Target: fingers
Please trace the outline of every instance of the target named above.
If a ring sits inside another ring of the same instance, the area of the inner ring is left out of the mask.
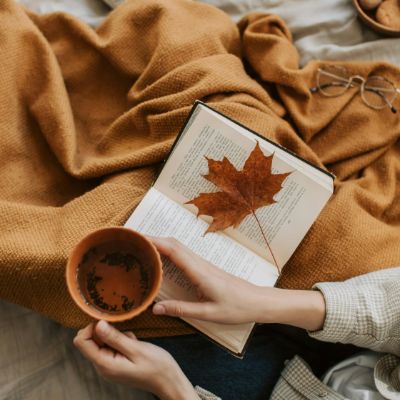
[[[126,334],[125,335],[132,339],[136,339],[135,340],[137,339],[135,334],[131,331],[126,331],[122,333]]]
[[[133,334],[129,335],[121,332],[105,321],[101,320],[96,324],[95,329],[96,334],[100,339],[103,343],[122,354],[128,357],[133,353],[138,342],[136,338]]]
[[[97,360],[99,353],[99,347],[92,339],[94,325],[90,324],[85,328],[79,331],[77,335],[73,341],[74,345],[78,348],[85,357],[91,361]]]
[[[182,318],[191,318],[203,320],[204,319],[209,319],[212,315],[212,305],[208,303],[202,303],[190,302],[171,300],[166,300],[159,302],[153,306],[153,313],[156,315],[165,315],[178,317]]]
[[[79,330],[77,335],[74,339],[74,341],[77,340],[87,340],[91,339],[93,334],[94,325],[92,322],[91,324],[80,330]]]
[[[150,237],[150,239],[160,253],[168,257],[176,266],[182,270],[189,279],[196,282],[202,270],[212,265],[194,253],[180,242],[173,238]]]

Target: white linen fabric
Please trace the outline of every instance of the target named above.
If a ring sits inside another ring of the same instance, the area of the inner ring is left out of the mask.
[[[385,400],[385,397],[382,396],[377,389],[374,382],[374,370],[378,360],[382,358],[382,354],[370,351],[366,351],[357,354],[337,364],[325,373],[322,382],[324,383],[345,397],[354,400]]]
[[[74,332],[28,310],[0,301],[0,355],[0,399],[9,400],[73,399],[86,400],[114,400],[123,399],[148,400],[153,398],[151,395],[107,383],[99,378],[89,363],[84,360],[71,344]],[[226,11],[235,21],[251,11],[261,11],[280,15],[286,22],[291,31],[303,65],[312,59],[337,60],[383,60],[400,65],[400,39],[382,38],[363,25],[356,17],[356,13],[349,0],[200,0]],[[93,27],[98,27],[112,8],[118,6],[123,0],[16,0],[37,13],[46,13],[58,11],[68,12],[78,17]],[[328,382],[330,386],[344,382],[342,378],[335,381],[338,375],[338,370],[332,371]],[[374,397],[359,398],[365,400],[378,400]]]
[[[383,60],[400,65],[400,38],[385,38],[375,33],[367,27],[357,18],[357,14],[350,0],[326,0],[322,1],[308,0],[203,0],[203,2],[213,5],[223,10],[237,20],[251,11],[260,11],[279,15],[283,18],[293,35],[294,42],[299,52],[302,66],[312,59],[333,60]]]
[[[111,9],[107,4],[100,0],[15,0],[31,10],[40,14],[44,14],[54,12],[67,12],[81,19],[92,27],[97,27],[104,19],[111,10]]]
[[[350,0],[326,0],[322,1],[308,0],[197,0],[214,6],[221,9],[227,13],[236,21],[248,13],[254,11],[266,12],[276,14],[283,18],[293,34],[294,42],[299,52],[302,66],[312,59],[335,60],[383,60],[400,65],[400,38],[387,38],[380,36],[361,23]],[[92,26],[100,24],[110,10],[121,4],[123,0],[18,0],[19,2],[40,13],[46,13],[56,11],[63,11],[68,12],[80,18]]]

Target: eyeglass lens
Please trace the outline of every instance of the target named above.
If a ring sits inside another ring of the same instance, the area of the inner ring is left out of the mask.
[[[379,76],[373,76],[368,78],[364,85],[362,96],[365,102],[372,107],[377,108],[383,108],[391,104],[396,96],[396,90],[394,86],[388,81],[384,78]]]
[[[317,81],[318,88],[324,95],[332,97],[341,95],[346,91],[349,85],[349,75],[346,69],[339,66],[327,66],[322,69],[320,69],[318,74]]]

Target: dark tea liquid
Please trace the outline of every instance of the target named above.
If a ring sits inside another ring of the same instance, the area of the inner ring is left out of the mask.
[[[105,313],[124,313],[140,305],[149,292],[152,280],[149,271],[145,264],[138,255],[134,255],[128,242],[115,241],[107,243],[91,248],[82,258],[77,271],[77,277],[80,290],[87,303]]]

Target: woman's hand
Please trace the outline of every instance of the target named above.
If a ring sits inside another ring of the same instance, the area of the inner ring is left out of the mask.
[[[162,400],[200,400],[192,386],[172,356],[164,350],[152,344],[137,340],[132,332],[122,333],[103,320],[96,325],[92,324],[79,331],[74,340],[75,345],[88,360],[92,362],[95,368],[105,379],[130,386],[153,393]],[[108,346],[99,347],[93,339],[94,329],[97,337]]]
[[[261,288],[223,271],[194,253],[184,245],[172,238],[159,238],[151,237],[152,241],[160,253],[168,257],[185,275],[195,287],[198,302],[171,300],[159,301],[153,308],[153,313],[157,315],[165,314],[171,316],[186,317],[230,324],[235,324],[255,321],[261,293]]]
[[[208,262],[174,239],[151,237],[152,241],[160,253],[170,258],[173,263],[181,270],[196,288],[197,302],[170,300],[161,301],[153,306],[153,313],[157,315],[166,315],[191,318],[229,324],[234,324],[250,322],[269,323],[281,323],[295,326],[310,330],[317,330],[322,328],[325,316],[325,303],[322,295],[319,291],[296,290],[287,290],[270,287],[260,287],[227,273]]]

